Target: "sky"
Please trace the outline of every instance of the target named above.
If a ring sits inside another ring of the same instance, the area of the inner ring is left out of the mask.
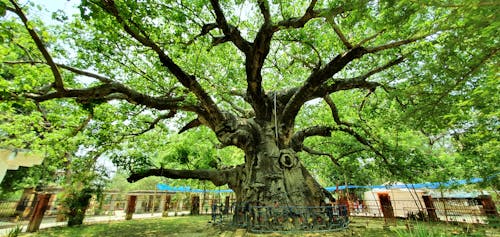
[[[78,13],[78,9],[76,7],[80,2],[80,0],[30,0],[30,2],[43,6],[46,10],[42,10],[42,12],[37,11],[35,14],[36,14],[45,22],[49,22],[53,21],[52,18],[52,12],[54,12],[60,10],[64,12],[68,17],[76,13]]]
[[[68,16],[71,20],[71,16],[79,12],[77,6],[80,2],[80,0],[24,0],[26,1],[19,0],[21,5],[31,2],[44,8],[40,11],[37,10],[30,12],[33,16],[39,17],[44,23],[53,24],[59,24],[61,23],[52,19],[52,13],[60,10],[64,12],[66,16]],[[98,165],[104,166],[107,170],[109,175],[113,177],[116,171],[116,167],[112,163],[107,157],[101,157],[98,161]],[[80,151],[79,155],[82,155],[82,152],[85,153],[86,151]]]
[[[81,1],[77,0],[31,0],[31,2],[42,5],[52,12],[53,11],[59,10],[68,11],[76,11],[75,6]]]

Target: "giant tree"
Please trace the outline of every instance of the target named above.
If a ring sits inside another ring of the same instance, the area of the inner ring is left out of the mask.
[[[52,73],[53,81],[38,89],[2,95],[4,100],[28,99],[41,103],[52,100],[67,99],[93,108],[105,104],[119,107],[113,125],[121,125],[124,132],[138,137],[160,125],[184,124],[177,129],[179,133],[202,126],[211,130],[218,140],[218,147],[235,146],[245,153],[241,164],[233,167],[181,170],[160,166],[137,170],[128,179],[134,181],[149,176],[163,176],[171,178],[208,180],[217,185],[227,184],[236,193],[237,201],[263,205],[319,205],[329,194],[316,181],[300,160],[298,154],[303,151],[320,155],[326,154],[307,145],[310,137],[333,137],[339,139],[333,143],[344,151],[337,156],[329,153],[333,166],[343,156],[363,152],[362,158],[378,161],[388,172],[397,174],[408,167],[398,167],[399,162],[408,159],[417,165],[424,154],[418,151],[419,143],[402,146],[389,141],[399,135],[382,131],[385,123],[390,128],[392,116],[420,136],[434,139],[447,131],[446,114],[453,112],[449,105],[463,98],[470,89],[487,77],[495,76],[492,72],[497,61],[498,3],[477,1],[427,1],[315,1],[143,1],[83,0],[79,6],[81,13],[68,23],[59,36],[65,44],[57,50],[69,50],[69,58],[57,59],[41,37],[36,25],[27,18],[22,7],[14,0],[2,1],[2,7],[16,14],[23,23],[42,56],[39,60],[7,63],[13,67],[25,63],[33,65],[44,64]],[[329,114],[329,120],[315,120],[315,115],[304,108],[321,105]],[[72,73],[86,77],[84,84],[69,85],[62,73]]]

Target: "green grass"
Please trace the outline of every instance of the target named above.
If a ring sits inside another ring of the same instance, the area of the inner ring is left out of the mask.
[[[81,237],[99,236],[108,237],[160,236],[205,237],[222,236],[226,237],[233,236],[236,230],[232,229],[222,229],[209,223],[210,216],[187,216],[185,217],[171,217],[165,218],[122,221],[85,225],[77,227],[59,227],[41,230],[37,233],[33,234],[23,234],[19,236],[62,237],[70,236]],[[498,228],[488,228],[483,226],[461,225],[456,225],[441,223],[408,223],[404,221],[398,221],[392,224],[388,229],[384,227],[383,219],[361,218],[354,218],[349,228],[343,231],[326,233],[308,233],[272,234],[264,235],[260,234],[246,233],[245,237],[280,236],[312,236],[343,237],[350,236],[363,237],[367,236],[386,237],[418,237],[423,236],[446,237],[450,236],[453,237],[471,236],[480,237],[498,236]],[[414,227],[409,231],[406,224],[410,224]]]
[[[210,237],[218,235],[217,229],[211,228],[211,224],[208,223],[209,216],[196,216],[192,217],[172,217],[157,219],[148,219],[112,222],[78,226],[79,227],[58,227],[40,230],[38,233],[32,234],[24,234],[19,236],[56,237],[70,237],[89,237],[93,236],[112,237],[120,237],[167,236],[177,236]]]

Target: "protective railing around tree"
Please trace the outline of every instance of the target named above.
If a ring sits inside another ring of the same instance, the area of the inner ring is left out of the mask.
[[[258,232],[281,231],[299,231],[303,230],[312,231],[331,231],[343,228],[345,224],[350,222],[347,216],[356,217],[383,218],[387,221],[395,221],[395,219],[409,219],[423,221],[437,221],[470,224],[499,225],[498,210],[499,205],[489,196],[480,196],[473,198],[424,198],[425,196],[413,199],[402,199],[394,197],[384,205],[380,200],[349,201],[332,207],[330,211],[327,207],[297,207],[275,206],[266,207],[237,204],[232,198],[226,199],[217,195],[208,199],[202,198],[195,199],[196,194],[187,194],[183,196],[166,194],[147,194],[137,198],[133,218],[158,218],[162,216],[187,215],[198,209],[197,214],[207,214],[207,220],[213,223],[232,224],[240,228],[247,228],[251,231]],[[104,221],[123,220],[127,211],[128,195],[106,195],[100,200],[93,198],[86,212],[85,223]],[[10,200],[0,201],[0,228],[17,225],[13,221],[18,220],[24,223],[29,220],[36,204],[34,197],[17,200]],[[64,217],[60,201],[56,195],[52,195],[42,223],[55,223],[64,225],[64,218],[58,219],[58,217]],[[193,205],[193,200],[197,200],[197,205]],[[213,208],[214,202],[217,207]]]
[[[253,232],[282,232],[313,231],[318,232],[325,231],[335,231],[347,228],[349,221],[348,213],[346,205],[310,206],[255,206],[245,203],[239,203],[234,206],[234,212],[231,224],[238,227],[247,229]]]

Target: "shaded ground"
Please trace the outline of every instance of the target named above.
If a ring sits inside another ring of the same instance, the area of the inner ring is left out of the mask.
[[[456,225],[440,223],[435,224],[421,223],[408,223],[403,221],[399,221],[395,223],[388,228],[384,228],[384,224],[383,219],[357,218],[353,219],[349,229],[343,231],[326,233],[294,233],[282,234],[276,233],[266,234],[248,233],[242,229],[229,228],[224,226],[214,225],[208,222],[210,216],[188,216],[186,217],[174,217],[113,222],[96,224],[85,225],[78,227],[56,227],[42,230],[35,234],[30,234],[24,233],[19,236],[38,236],[42,237],[49,236],[53,237],[72,236],[103,236],[108,237],[161,236],[210,237],[214,236],[229,237],[291,236],[327,236],[334,237],[357,236],[379,236],[381,237],[404,236],[485,236],[500,237],[500,229],[482,226],[464,225]],[[424,235],[404,235],[407,230],[406,224],[410,224],[414,228],[413,233],[423,230],[428,232]]]

